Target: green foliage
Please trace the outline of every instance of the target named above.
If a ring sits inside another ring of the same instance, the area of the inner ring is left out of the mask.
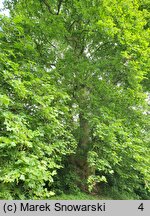
[[[63,156],[74,152],[76,143],[71,133],[71,128],[65,123],[67,116],[69,116],[67,104],[69,100],[69,96],[61,90],[58,90],[51,79],[38,62],[31,60],[31,52],[36,57],[36,52],[34,49],[34,44],[31,38],[25,35],[22,26],[22,19],[20,24],[18,21],[1,17],[1,53],[0,57],[1,67],[0,76],[1,82],[0,93],[1,91],[0,101],[1,105],[0,118],[1,131],[0,132],[0,182],[2,190],[0,194],[1,199],[35,199],[41,197],[48,198],[55,193],[47,189],[53,182],[53,176],[56,175],[58,168],[62,167],[61,160]]]
[[[67,168],[64,164],[64,168],[59,170],[56,177],[54,179],[54,190],[56,195],[69,194],[77,194],[82,191],[81,190],[80,187],[82,179],[77,175],[76,171],[73,166],[67,166]]]
[[[126,122],[119,122],[115,121],[111,121],[108,126],[106,123],[102,123],[96,126],[94,134],[95,143],[94,141],[93,149],[89,152],[89,163],[92,168],[96,170],[95,174],[99,176],[106,176],[107,182],[111,185],[119,188],[119,190],[125,191],[132,194],[136,191],[145,190],[148,194],[149,184],[149,162],[150,162],[148,157],[149,153],[148,144],[145,139],[145,133],[140,136],[140,131],[137,130],[137,128],[132,128],[132,133],[126,126]]]
[[[89,187],[88,188],[89,192],[92,192],[93,188],[95,187],[97,183],[103,182],[107,182],[106,177],[104,176],[100,176],[90,175],[88,179],[88,183]]]
[[[5,0],[5,6],[10,9],[10,17],[0,17],[0,84],[0,103],[1,109],[0,116],[1,134],[0,155],[0,167],[1,197],[9,199],[14,198],[49,198],[54,192],[75,191],[85,183],[85,189],[88,183],[89,190],[93,192],[96,187],[100,188],[106,184],[110,191],[114,189],[118,193],[120,192],[129,198],[140,198],[148,197],[150,189],[149,129],[149,107],[146,101],[149,89],[150,50],[149,43],[149,22],[150,14],[148,1],[135,0],[119,1],[106,0],[64,1],[35,1],[17,1]],[[74,162],[69,161],[69,156],[76,153]],[[64,167],[62,172],[57,170]],[[69,167],[65,162],[71,163]]]

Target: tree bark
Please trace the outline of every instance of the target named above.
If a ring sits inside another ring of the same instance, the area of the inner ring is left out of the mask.
[[[75,164],[77,173],[81,180],[81,184],[80,186],[82,190],[87,192],[88,190],[87,180],[89,175],[89,170],[88,165],[87,158],[90,142],[90,131],[89,122],[86,116],[87,113],[88,99],[89,96],[86,90],[86,88],[84,88],[79,91],[78,99],[79,107],[79,141],[78,146],[77,153],[75,157]]]
[[[87,148],[88,150],[89,138],[89,131],[90,133],[89,127],[88,120],[85,118],[83,113],[81,111],[79,115],[80,129],[80,133],[79,148],[86,150]]]

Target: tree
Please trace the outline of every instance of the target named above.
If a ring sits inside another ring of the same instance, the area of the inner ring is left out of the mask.
[[[45,69],[44,76],[52,81],[57,88],[67,93],[70,99],[67,104],[69,111],[69,115],[64,114],[66,127],[72,128],[71,133],[78,144],[75,155],[68,158],[69,162],[82,180],[81,187],[87,190],[87,181],[89,185],[91,191],[97,183],[103,181],[121,190],[137,194],[149,189],[149,173],[148,169],[150,162],[148,156],[149,152],[148,131],[148,116],[143,113],[147,109],[145,101],[146,96],[143,90],[144,79],[148,77],[149,66],[149,29],[148,25],[149,11],[140,1],[101,1],[97,0],[89,1],[61,1],[21,1],[6,1],[11,13],[12,19],[21,19],[21,23],[26,35],[30,37],[34,45],[34,55],[29,54],[28,58],[36,59],[41,70]],[[39,92],[44,92],[41,88]]]
[[[1,17],[1,43],[0,52],[1,72],[0,103],[1,105],[0,120],[1,129],[0,134],[0,180],[1,188],[0,197],[4,199],[32,199],[42,197],[47,198],[53,194],[51,187],[53,180],[53,176],[56,175],[58,169],[62,167],[61,161],[64,156],[73,152],[75,147],[76,143],[71,133],[71,129],[66,123],[66,119],[69,114],[69,109],[67,105],[69,97],[66,93],[56,87],[49,75],[38,61],[40,56],[34,48],[35,44],[30,36],[25,33],[24,24],[24,20],[19,17],[11,18]]]

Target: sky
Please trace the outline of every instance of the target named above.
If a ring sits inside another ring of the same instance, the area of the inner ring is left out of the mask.
[[[9,11],[8,10],[2,11],[1,10],[3,7],[3,1],[5,0],[0,0],[0,14],[5,14],[3,15],[9,16]]]

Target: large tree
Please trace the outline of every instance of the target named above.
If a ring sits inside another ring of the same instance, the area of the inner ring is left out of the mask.
[[[67,104],[69,111],[69,115],[64,113],[64,119],[61,120],[61,112],[58,119],[64,123],[68,129],[72,128],[72,134],[78,144],[75,154],[64,160],[72,164],[71,168],[75,171],[82,181],[81,188],[87,190],[87,182],[91,191],[97,183],[103,181],[121,190],[137,194],[143,190],[149,189],[149,184],[150,174],[148,169],[150,164],[149,158],[148,123],[148,119],[146,103],[146,95],[143,90],[143,86],[147,82],[149,67],[149,56],[150,52],[149,45],[149,28],[148,24],[149,16],[149,10],[146,2],[142,4],[139,0],[129,1],[111,1],[88,0],[82,1],[74,0],[70,1],[60,0],[56,1],[46,0],[32,1],[21,0],[17,1],[6,1],[12,19],[20,23],[23,30],[22,37],[30,41],[28,36],[34,45],[30,49],[31,43],[23,55],[28,56],[29,61],[33,60],[38,63],[32,69],[36,68],[35,74],[41,83],[42,79],[37,69],[40,68],[47,84],[48,78],[59,89],[69,96]],[[37,92],[42,95],[42,100],[46,93],[47,101],[51,96],[51,87],[47,86],[45,93],[41,87]],[[47,110],[47,114],[51,113],[51,105]],[[16,62],[21,61],[19,55],[17,55]],[[60,106],[62,101],[58,99],[58,106]],[[33,125],[37,125],[37,116]],[[27,64],[21,60],[23,67]],[[34,80],[35,85],[39,82]],[[65,166],[69,169],[65,161]],[[36,104],[33,100],[32,105]],[[54,138],[57,139],[56,133]]]

